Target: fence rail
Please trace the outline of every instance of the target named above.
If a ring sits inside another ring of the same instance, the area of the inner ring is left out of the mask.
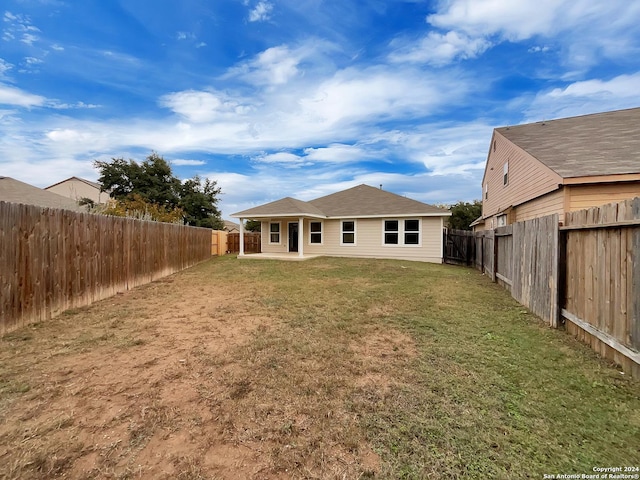
[[[0,334],[30,323],[49,319],[67,309],[80,307],[186,268],[209,258],[211,253],[211,230],[178,225],[98,215],[19,204],[0,202]]]
[[[506,227],[474,233],[475,266],[511,292],[512,296],[554,327],[565,324],[567,331],[587,343],[604,357],[617,363],[634,376],[640,378],[640,198],[603,206],[568,214],[566,225],[560,228],[558,214],[517,223]]]

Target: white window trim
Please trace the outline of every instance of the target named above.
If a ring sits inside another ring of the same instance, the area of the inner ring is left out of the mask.
[[[381,224],[382,236],[381,241],[382,247],[389,248],[422,248],[423,230],[423,225],[422,218],[384,218]],[[389,244],[385,243],[385,233],[388,233],[385,229],[385,221],[398,221],[398,244]],[[419,228],[418,232],[405,232],[405,220],[417,220]],[[418,233],[418,244],[405,244],[405,233]]]
[[[310,219],[308,228],[309,230],[308,242],[309,246],[313,246],[322,245],[324,244],[324,222],[319,220],[311,220]],[[315,234],[320,234],[320,240],[322,240],[318,243],[311,243],[312,233]],[[314,223],[319,223],[320,225],[320,232],[312,232],[311,229],[311,224]]]
[[[504,163],[503,168],[503,186],[508,186],[509,182],[509,166],[508,161]]]
[[[270,221],[268,223],[268,244],[271,245],[282,245],[282,222],[278,222]],[[276,232],[271,232],[271,225],[273,224],[278,224],[279,226],[279,233],[278,231],[279,238],[278,236],[279,240],[278,242],[272,242],[271,239],[271,234]]]
[[[354,247],[357,246],[357,220],[353,219],[341,219],[340,222],[340,246]],[[352,243],[343,243],[343,234],[346,233],[353,233],[354,235],[354,242]],[[343,229],[344,222],[353,222],[354,226],[354,231],[352,232],[344,232]]]

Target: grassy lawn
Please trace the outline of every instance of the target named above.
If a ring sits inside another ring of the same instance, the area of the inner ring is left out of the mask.
[[[51,476],[114,478],[153,478],[144,467],[145,454],[182,432],[198,454],[174,456],[169,463],[175,478],[347,478],[432,479],[543,478],[543,474],[590,474],[594,467],[640,466],[640,383],[627,377],[563,332],[549,329],[499,287],[473,269],[410,262],[324,258],[304,262],[242,261],[224,256],[123,296],[5,336],[0,343],[0,425],[0,478],[44,478]],[[87,384],[73,396],[65,391],[53,396],[47,383],[34,381],[34,370],[53,377],[57,362],[78,364],[95,358],[140,358],[133,367],[140,377],[169,349],[179,349],[178,360],[163,368],[151,405],[141,416],[154,422],[140,423],[140,407],[123,401],[120,414],[122,441],[110,450],[90,435],[101,425],[117,430],[116,420],[104,417],[92,423],[89,413],[79,420],[77,412],[87,408],[100,385]],[[62,458],[65,453],[36,434],[52,421],[44,414],[15,423],[25,405],[41,403],[43,398],[55,405],[75,401],[75,414],[55,426],[56,442],[73,439],[76,450],[57,466],[36,455],[39,449]],[[209,347],[208,326],[231,327],[255,318],[242,336],[215,337],[229,345],[223,352]],[[237,456],[242,447],[251,452],[227,469],[204,461],[215,445],[217,453]],[[195,392],[172,405],[163,382],[182,382]],[[167,341],[163,328],[171,322],[196,326],[200,330]],[[190,313],[169,308],[179,302],[213,301],[222,290],[224,298]],[[199,409],[192,422],[183,421],[190,404]],[[24,435],[27,427],[36,437]],[[215,424],[216,435],[207,437]]]

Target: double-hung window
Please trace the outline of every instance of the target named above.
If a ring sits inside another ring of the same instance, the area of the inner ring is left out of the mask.
[[[279,244],[281,243],[280,238],[281,231],[280,230],[280,222],[271,222],[269,225],[269,243],[272,244]]]
[[[399,220],[384,220],[384,245],[397,245],[399,241]]]
[[[345,220],[341,222],[341,245],[356,245],[356,224],[354,220]]]
[[[421,223],[419,219],[409,219],[401,220],[392,219],[383,221],[383,244],[393,246],[393,245],[406,246],[418,246],[421,244],[420,235]]]
[[[310,244],[322,244],[322,222],[310,222]]]

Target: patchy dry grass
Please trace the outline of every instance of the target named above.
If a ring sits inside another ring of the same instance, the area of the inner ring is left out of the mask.
[[[50,322],[27,327],[0,340],[0,478],[177,478],[181,479],[290,478],[434,478],[541,478],[544,473],[590,473],[594,466],[640,465],[640,382],[628,379],[564,333],[550,330],[483,276],[469,269],[407,262],[344,259],[317,259],[305,262],[241,261],[226,256],[84,309],[74,310]]]

